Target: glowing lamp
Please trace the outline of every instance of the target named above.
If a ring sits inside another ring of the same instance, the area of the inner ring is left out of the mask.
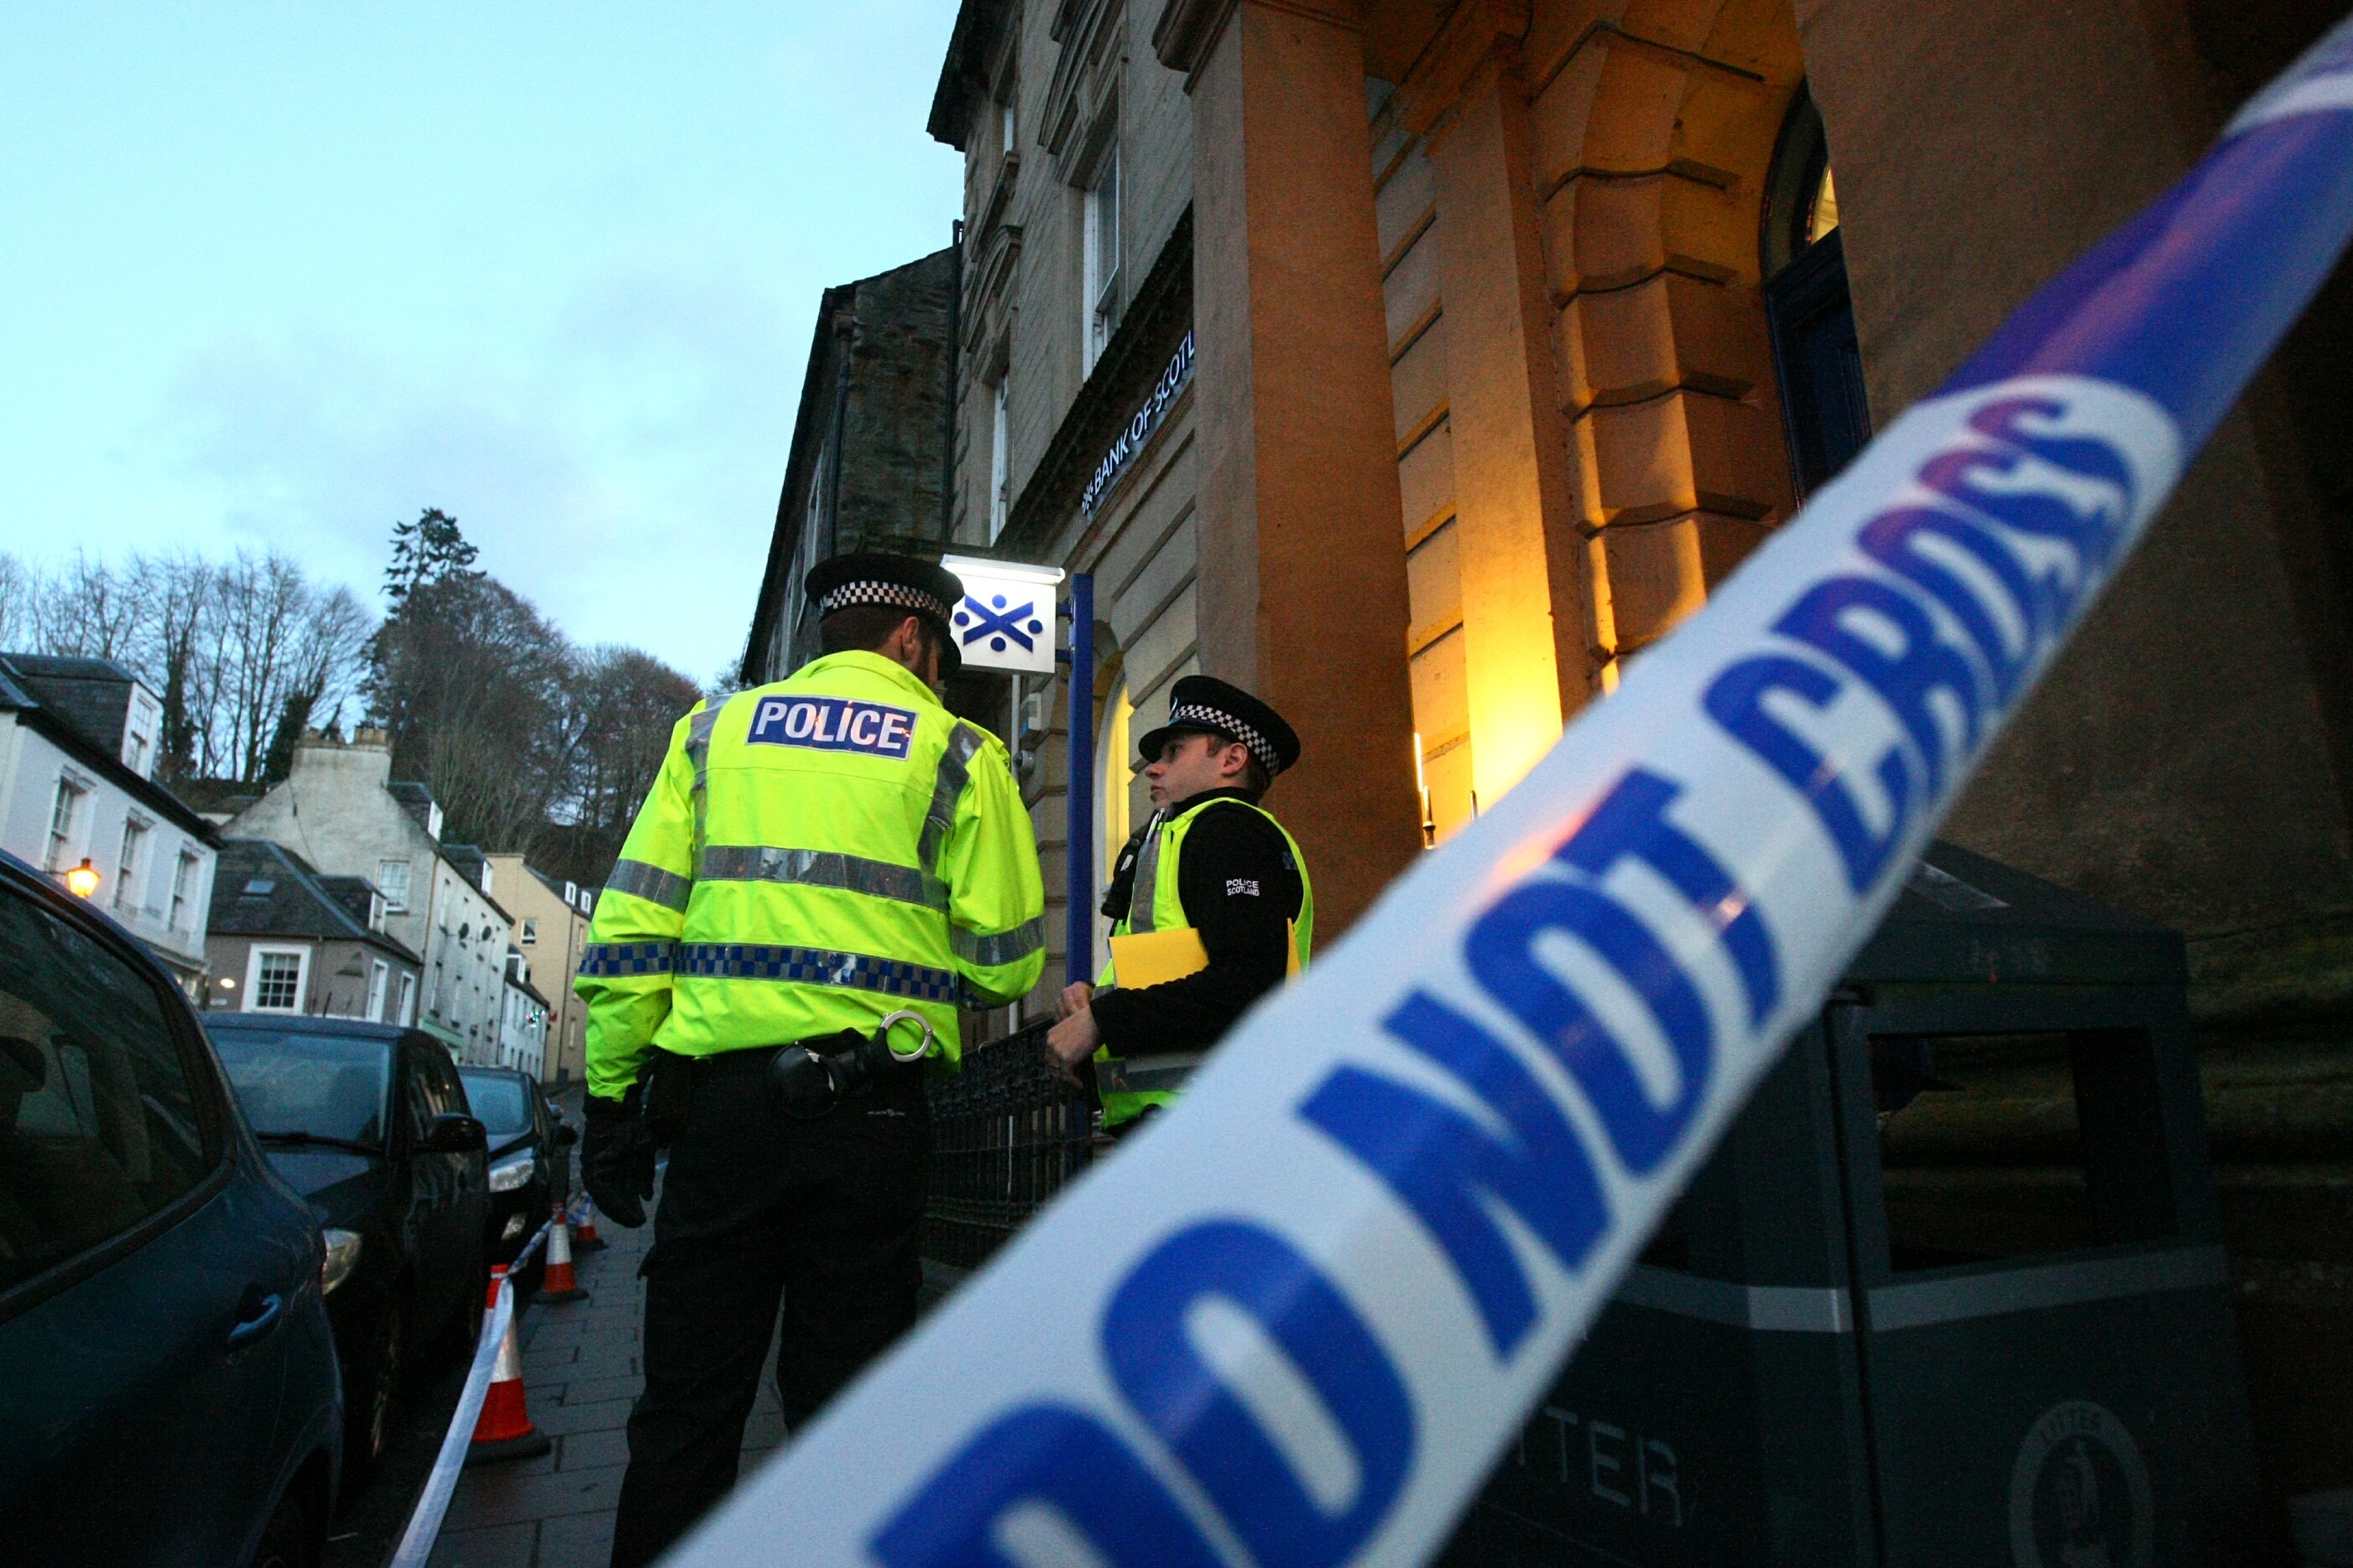
[[[68,870],[65,876],[66,888],[77,897],[86,900],[92,898],[100,885],[101,875],[89,858],[85,857],[79,865]]]

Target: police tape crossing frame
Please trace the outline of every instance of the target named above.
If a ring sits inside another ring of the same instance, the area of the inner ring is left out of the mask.
[[[2344,25],[2246,108],[2218,147],[2172,190],[2031,300],[1947,386],[1896,421],[1491,812],[1394,885],[1348,937],[1239,1026],[1175,1111],[1064,1195],[683,1546],[678,1563],[1325,1565],[1420,1563],[1436,1549],[1679,1190],[1882,915],[1939,818],[2243,385],[2324,279],[2353,226],[2353,23]]]

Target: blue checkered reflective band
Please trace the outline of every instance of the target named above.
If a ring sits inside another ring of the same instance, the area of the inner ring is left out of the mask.
[[[954,1003],[958,996],[957,979],[953,972],[857,953],[796,947],[735,944],[688,943],[679,946],[677,973],[689,977],[762,979],[865,990],[921,1000]]]
[[[675,945],[668,942],[642,942],[638,943],[592,943],[585,945],[578,973],[585,976],[624,976],[670,973],[673,969]]]

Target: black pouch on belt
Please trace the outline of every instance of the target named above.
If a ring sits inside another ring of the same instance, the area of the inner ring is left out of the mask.
[[[848,1029],[817,1041],[798,1043],[783,1047],[770,1059],[769,1079],[785,1113],[797,1120],[817,1120],[844,1100],[862,1099],[873,1091],[890,1071],[920,1062],[932,1046],[933,1031],[921,1016],[902,1009],[886,1016],[871,1036]],[[902,1056],[892,1045],[892,1030],[901,1022],[912,1022],[920,1027],[913,1056]]]

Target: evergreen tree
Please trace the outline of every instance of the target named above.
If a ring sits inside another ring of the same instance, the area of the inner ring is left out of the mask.
[[[427,508],[415,521],[396,521],[393,528],[391,560],[385,571],[384,591],[394,616],[400,615],[414,589],[475,574],[470,569],[479,549],[464,539],[458,520],[437,508]]]

